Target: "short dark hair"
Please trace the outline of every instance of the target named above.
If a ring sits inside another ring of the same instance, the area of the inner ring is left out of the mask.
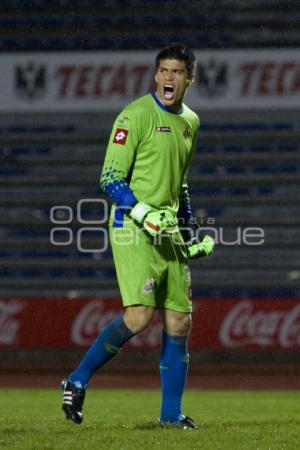
[[[173,43],[160,50],[156,57],[155,63],[156,65],[156,70],[157,70],[162,59],[176,59],[184,62],[188,73],[189,78],[193,79],[195,75],[196,65],[196,58],[192,50],[182,44],[177,43]]]

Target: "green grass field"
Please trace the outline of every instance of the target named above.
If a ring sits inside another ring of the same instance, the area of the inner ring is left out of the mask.
[[[85,416],[83,424],[79,426],[66,420],[60,408],[61,395],[58,390],[1,389],[0,394],[1,411],[0,416],[0,448],[17,449],[60,449],[151,450],[155,449],[166,450],[191,450],[195,449],[212,450],[259,450],[300,449],[300,391],[211,391],[187,390],[184,400],[184,411],[201,424],[201,430],[180,430],[160,429],[157,425],[160,400],[160,392],[155,390],[103,390],[89,389],[85,404]]]

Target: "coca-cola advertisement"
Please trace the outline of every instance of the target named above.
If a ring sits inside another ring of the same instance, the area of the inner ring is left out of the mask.
[[[194,299],[193,324],[190,337],[190,347],[194,349],[209,350],[236,349],[240,350],[255,349],[300,349],[300,299],[278,299],[266,298],[262,299],[203,298]],[[121,300],[117,298],[87,298],[83,299],[49,298],[6,298],[0,300],[0,348],[79,348],[88,347],[104,328],[108,324],[123,312]],[[126,344],[130,349],[159,349],[162,326],[158,313],[149,327]]]
[[[116,298],[105,299],[101,298],[92,298],[71,300],[63,298],[42,299],[20,298],[10,298],[8,299],[0,299],[0,348],[65,348],[88,347],[104,328],[112,321],[123,313],[121,300]],[[157,314],[153,320],[150,327],[135,337],[126,345],[130,348],[159,348],[162,327]]]
[[[197,331],[197,335],[192,332],[192,343],[200,348],[219,349],[299,349],[300,345],[300,299],[280,299],[264,298],[262,299],[209,299],[201,300],[196,303],[197,312],[194,318],[194,327]]]
[[[6,302],[4,301],[0,301],[0,346],[12,345],[16,343],[20,327],[22,322],[20,317],[20,313],[24,308],[25,305],[21,302],[16,300],[11,300]]]

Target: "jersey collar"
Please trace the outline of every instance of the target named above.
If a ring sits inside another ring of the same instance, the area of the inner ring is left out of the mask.
[[[181,114],[183,111],[183,107],[181,104],[181,107],[178,113],[173,112],[168,109],[157,97],[155,92],[151,92],[151,94],[153,98],[159,107],[166,112],[177,115]]]

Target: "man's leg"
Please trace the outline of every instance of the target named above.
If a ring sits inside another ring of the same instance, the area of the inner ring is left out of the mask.
[[[191,318],[190,314],[169,310],[163,310],[161,313],[163,317],[164,326],[160,359],[160,370],[162,390],[162,402],[160,423],[175,423],[180,424],[182,428],[197,428],[190,418],[186,418],[182,413],[181,402],[187,375],[189,359],[187,344]]]
[[[88,385],[90,379],[94,372],[117,354],[125,343],[136,334],[146,328],[152,319],[154,312],[154,308],[146,306],[139,305],[127,307],[124,316],[118,318],[105,328],[91,346],[82,359],[78,366],[63,383],[64,394],[63,407],[67,417],[77,423],[81,423],[82,419],[82,406],[84,398],[84,392]]]

